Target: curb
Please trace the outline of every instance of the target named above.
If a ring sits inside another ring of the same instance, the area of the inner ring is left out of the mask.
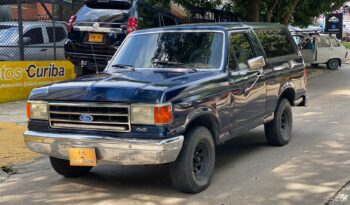
[[[0,168],[0,183],[4,182],[5,181],[9,178],[9,175]]]

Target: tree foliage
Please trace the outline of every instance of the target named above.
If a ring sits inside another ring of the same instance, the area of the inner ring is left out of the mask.
[[[225,9],[229,9],[235,13],[242,21],[247,21],[278,22],[284,24],[291,24],[299,26],[305,26],[312,23],[313,19],[321,14],[331,13],[339,9],[348,0],[231,0],[227,1],[219,0],[174,0],[174,2],[179,4],[188,9],[199,7],[207,9],[213,8],[217,8],[217,6],[226,3]],[[170,2],[167,0],[153,0],[151,1],[166,2]]]

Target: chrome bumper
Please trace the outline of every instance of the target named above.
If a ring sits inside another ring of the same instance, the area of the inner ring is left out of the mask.
[[[68,148],[75,147],[82,147],[95,148],[98,162],[111,162],[122,165],[140,165],[163,164],[175,161],[181,150],[184,138],[183,136],[178,136],[173,138],[162,140],[125,139],[97,136],[74,134],[61,134],[29,131],[24,132],[24,140],[28,148],[32,151],[63,159],[68,159]]]

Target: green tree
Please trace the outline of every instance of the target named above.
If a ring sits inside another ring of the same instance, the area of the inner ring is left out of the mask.
[[[312,23],[313,19],[321,14],[331,13],[339,9],[348,0],[230,0],[225,8],[229,8],[243,21],[251,21],[255,22],[259,21],[266,22],[278,22],[284,24],[291,24],[299,26],[305,26]],[[174,0],[174,2],[180,4],[186,9],[190,10],[197,7],[206,9],[215,8],[223,2],[222,0]],[[153,0],[151,1],[166,2],[170,2],[167,0]]]

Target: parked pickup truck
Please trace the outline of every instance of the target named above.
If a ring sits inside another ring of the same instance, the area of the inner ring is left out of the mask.
[[[303,60],[291,35],[284,26],[277,24],[257,24],[228,23],[224,24],[203,24],[175,26],[137,31],[129,34],[103,73],[85,76],[72,81],[58,83],[33,90],[27,103],[28,129],[24,134],[25,143],[32,151],[49,155],[52,166],[56,172],[66,177],[77,177],[87,173],[96,165],[106,162],[122,165],[142,165],[169,164],[171,179],[176,188],[186,193],[197,193],[207,188],[214,171],[216,146],[225,142],[260,125],[264,125],[267,142],[276,146],[286,145],[292,137],[292,106],[305,106],[307,101],[306,88],[306,74]]]

